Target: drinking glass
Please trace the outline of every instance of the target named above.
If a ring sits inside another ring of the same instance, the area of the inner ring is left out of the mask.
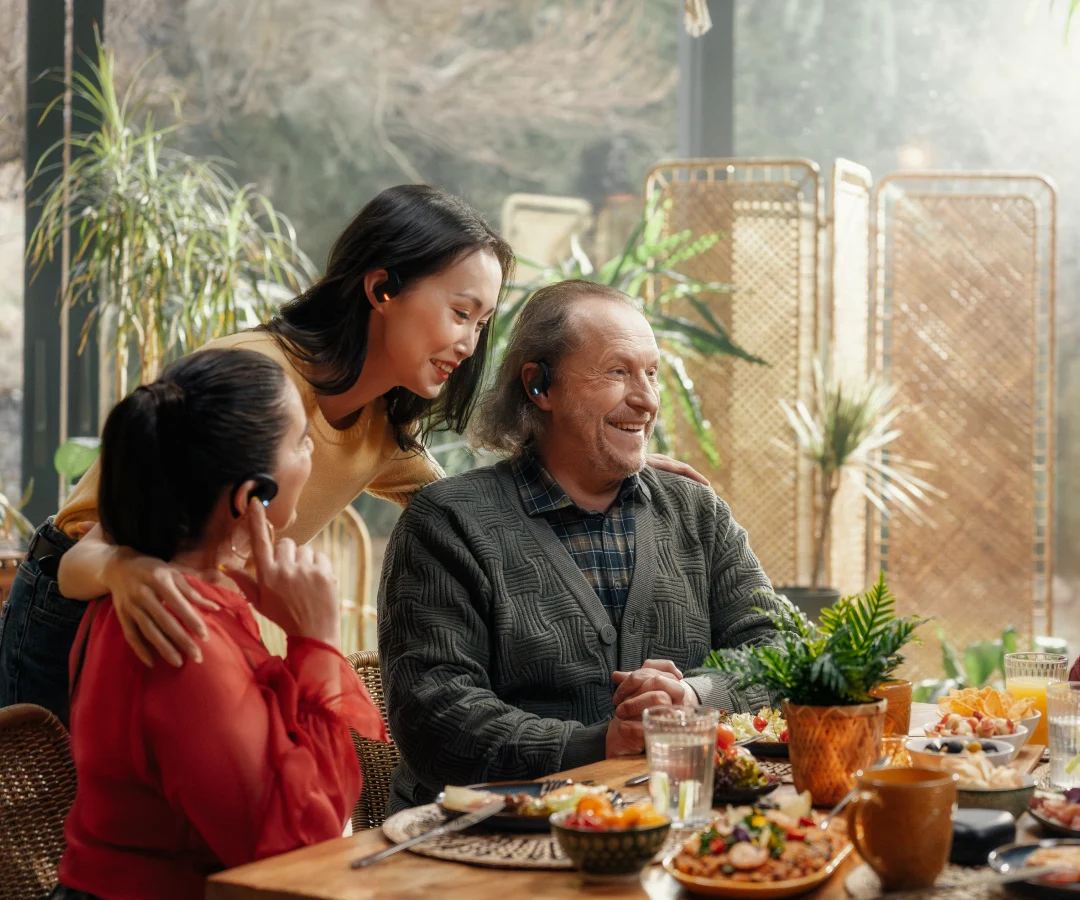
[[[913,691],[912,682],[905,680],[886,681],[869,692],[872,697],[887,700],[887,705],[883,733],[886,738],[895,735],[906,737],[910,731],[911,706]]]
[[[650,798],[657,811],[668,816],[676,826],[695,826],[705,823],[711,816],[718,711],[705,707],[660,706],[644,710],[643,720],[649,776]]]
[[[1050,759],[1050,779],[1054,785],[1063,789],[1080,786],[1080,682],[1056,682],[1046,687],[1046,703],[1048,708]]]
[[[1048,741],[1048,719],[1046,693],[1047,685],[1052,682],[1065,680],[1069,658],[1063,654],[1036,652],[1006,653],[1005,658],[1006,688],[1015,699],[1034,698],[1040,718],[1029,743],[1046,745]]]

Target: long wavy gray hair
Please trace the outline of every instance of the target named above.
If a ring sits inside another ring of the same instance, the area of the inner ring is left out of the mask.
[[[547,421],[546,414],[530,400],[522,380],[522,369],[528,363],[544,360],[552,369],[553,384],[559,380],[559,361],[582,347],[583,335],[576,329],[572,309],[579,302],[588,298],[603,297],[638,308],[629,296],[610,286],[579,280],[567,280],[540,288],[526,301],[514,324],[508,344],[492,387],[482,396],[469,433],[470,441],[474,447],[512,456],[520,454],[525,446],[542,435]]]

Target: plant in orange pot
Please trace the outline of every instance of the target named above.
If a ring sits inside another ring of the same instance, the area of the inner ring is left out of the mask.
[[[783,699],[784,716],[787,721],[792,772],[797,791],[809,790],[816,805],[833,805],[854,786],[854,772],[869,768],[881,753],[886,703],[870,694],[888,679],[905,660],[900,651],[924,621],[919,616],[895,617],[895,599],[880,574],[876,584],[863,594],[847,597],[821,611],[819,626],[788,602],[779,613],[764,611],[778,631],[775,639],[768,643],[712,652],[704,664],[735,676],[741,689],[761,684]]]

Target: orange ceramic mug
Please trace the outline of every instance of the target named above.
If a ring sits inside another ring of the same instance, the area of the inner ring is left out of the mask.
[[[860,774],[856,780],[857,794],[851,805],[848,818],[851,837],[859,853],[878,875],[885,891],[925,889],[931,887],[946,865],[951,847],[953,814],[957,805],[957,775],[934,770],[914,768],[896,768],[870,771]]]

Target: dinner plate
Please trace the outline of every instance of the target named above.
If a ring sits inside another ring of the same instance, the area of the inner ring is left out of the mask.
[[[990,853],[988,863],[993,870],[1002,874],[1009,873],[1024,865],[1028,856],[1038,848],[1058,846],[1075,846],[1080,848],[1080,839],[1046,839],[1032,844],[1008,844],[998,848]],[[1036,880],[1019,883],[1026,895],[1044,897],[1077,898],[1080,894],[1080,883],[1068,886],[1055,886],[1047,885]]]
[[[677,851],[664,858],[663,866],[666,871],[690,892],[705,896],[729,898],[736,900],[778,900],[803,894],[819,886],[828,880],[852,850],[852,845],[849,841],[823,869],[806,877],[775,882],[739,882],[726,878],[706,878],[684,874],[675,867],[674,862]]]
[[[547,832],[551,830],[547,815],[535,816],[523,816],[508,812],[500,812],[478,824],[476,828],[496,831],[519,832]],[[467,788],[498,794],[525,794],[535,797],[540,796],[542,784],[534,781],[509,781],[468,785]],[[461,815],[460,811],[446,809],[442,803],[444,795],[441,791],[434,801],[447,815],[454,817]]]

